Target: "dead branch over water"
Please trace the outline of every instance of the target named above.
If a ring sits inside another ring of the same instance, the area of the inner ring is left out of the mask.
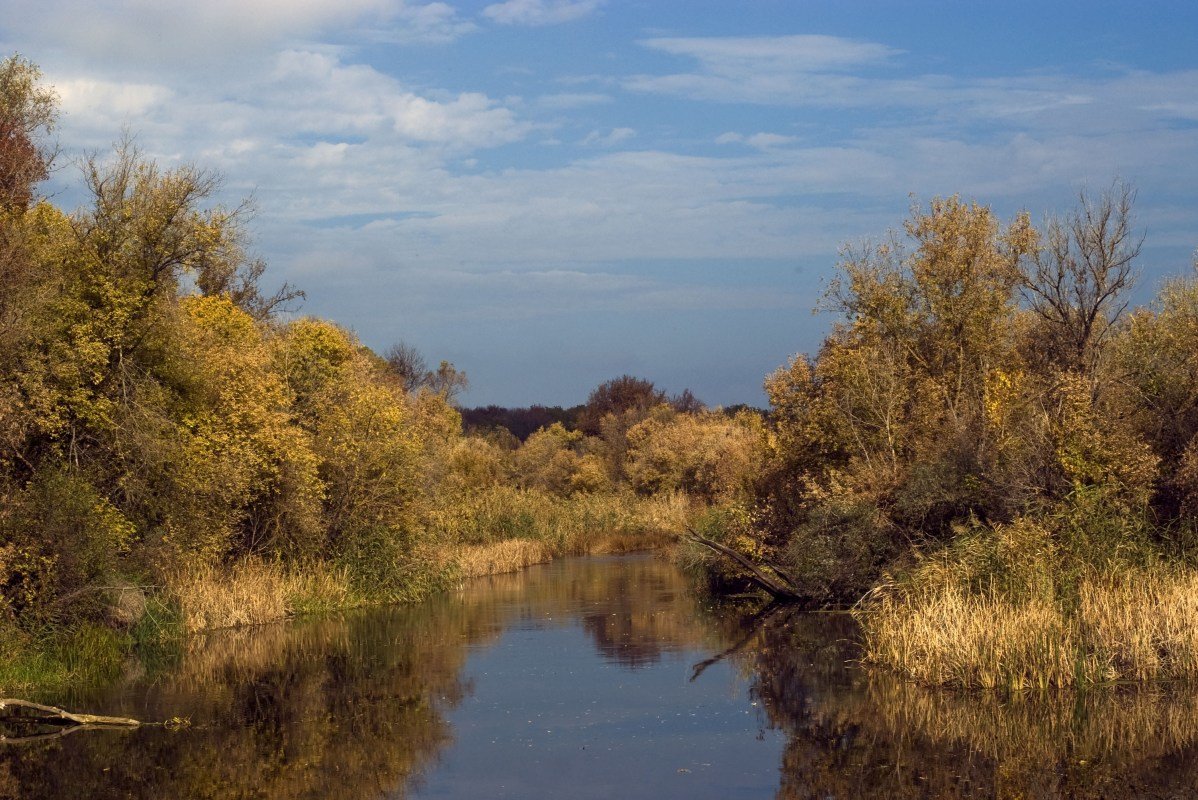
[[[755,585],[767,592],[777,602],[806,605],[810,604],[810,599],[799,593],[786,573],[770,564],[765,565],[777,575],[780,581],[772,579],[744,556],[732,549],[722,544],[698,535],[692,530],[688,529],[689,539],[706,547],[735,561],[748,572],[747,578]]]
[[[56,707],[18,699],[0,699],[0,722],[39,726],[44,729],[35,733],[13,736],[0,732],[0,742],[13,743],[25,743],[63,737],[84,728],[118,728],[127,729],[140,727],[142,723],[136,719],[120,717],[70,712]],[[45,731],[45,726],[61,726],[57,730]]]

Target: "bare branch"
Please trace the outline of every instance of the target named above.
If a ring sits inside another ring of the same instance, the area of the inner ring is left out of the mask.
[[[1083,191],[1079,196],[1078,208],[1063,219],[1053,218],[1047,220],[1043,244],[1024,265],[1020,289],[1030,308],[1040,317],[1050,335],[1051,358],[1062,368],[1088,374],[1093,372],[1103,343],[1128,306],[1124,296],[1135,281],[1135,261],[1141,252],[1144,236],[1133,230],[1133,209],[1136,193],[1129,185],[1117,181],[1096,200]]]

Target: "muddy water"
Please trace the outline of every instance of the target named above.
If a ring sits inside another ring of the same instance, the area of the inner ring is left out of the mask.
[[[54,740],[0,746],[0,798],[521,798],[1190,797],[1198,783],[1198,694],[1181,688],[1008,701],[919,690],[856,668],[853,623],[842,616],[776,613],[754,617],[752,610],[703,602],[673,565],[650,555],[567,560],[472,583],[462,591],[420,605],[220,634],[129,664],[121,683],[44,699],[100,713],[158,720],[185,716],[192,724],[183,730],[82,731]]]

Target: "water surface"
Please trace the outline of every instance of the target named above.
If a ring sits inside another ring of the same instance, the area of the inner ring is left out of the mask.
[[[128,664],[120,683],[41,699],[88,711],[156,720],[187,716],[193,724],[184,730],[84,731],[51,741],[0,745],[0,798],[523,798],[1190,797],[1198,783],[1198,696],[1183,688],[1009,701],[922,690],[857,668],[853,622],[842,615],[806,615],[703,602],[672,564],[648,555],[569,559],[478,582],[427,603],[219,634],[189,641],[182,651]]]

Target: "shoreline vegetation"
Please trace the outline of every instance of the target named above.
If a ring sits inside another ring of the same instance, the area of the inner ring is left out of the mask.
[[[851,608],[861,630],[865,663],[923,684],[1008,693],[1198,678],[1198,277],[1174,278],[1146,308],[1128,307],[1142,241],[1133,222],[1134,191],[1117,181],[1101,196],[1082,194],[1074,211],[1034,224],[1025,213],[1004,224],[985,206],[952,197],[913,207],[904,228],[877,245],[846,249],[823,305],[839,319],[815,356],[800,355],[764,380],[771,409],[706,409],[688,390],[671,397],[649,381],[625,375],[602,383],[576,409],[458,409],[467,377],[446,361],[434,369],[403,343],[377,354],[335,323],[294,313],[303,293],[286,285],[269,295],[261,283],[265,267],[247,248],[247,209],[216,206],[217,177],[189,165],[163,171],[127,141],[81,165],[88,203],[68,212],[36,193],[52,164],[56,98],[33,65],[14,55],[0,69],[0,688],[44,687],[104,679],[134,648],[149,652],[174,636],[368,605],[416,600],[461,582],[566,555],[671,547],[690,528],[754,561],[780,565],[808,606]],[[717,589],[746,585],[731,565],[684,545],[675,554]]]

